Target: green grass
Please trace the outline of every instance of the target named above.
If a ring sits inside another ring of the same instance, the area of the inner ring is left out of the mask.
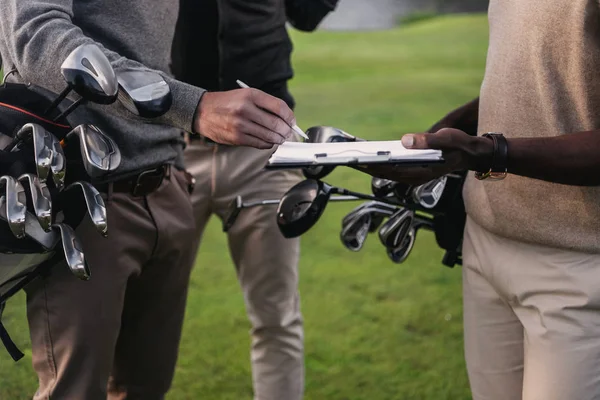
[[[364,249],[356,254],[344,249],[338,239],[341,218],[357,204],[330,205],[318,225],[303,238],[303,255],[301,261],[301,292],[306,331],[306,400],[417,400],[470,399],[470,394],[463,360],[460,268],[449,269],[441,265],[442,252],[437,248],[432,234],[421,232],[411,257],[402,266],[391,263],[375,236],[370,237]],[[483,74],[487,41],[487,23],[483,16],[439,17],[391,31],[360,33],[319,32],[312,34],[293,33],[295,77],[291,86],[298,102],[297,115],[300,126],[331,125],[368,139],[397,139],[402,133],[426,129],[449,110],[477,96]],[[242,298],[219,223],[213,219],[206,234],[193,276],[178,367],[170,399],[251,400],[248,328]],[[36,379],[32,372],[23,302],[24,297],[20,294],[9,305],[4,319],[19,345],[27,350],[26,358],[15,365],[4,352],[0,352],[0,399],[27,399],[35,392]],[[326,180],[356,190],[369,190],[370,178],[350,169],[339,169]]]

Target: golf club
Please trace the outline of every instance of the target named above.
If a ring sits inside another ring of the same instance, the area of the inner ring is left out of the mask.
[[[64,187],[66,175],[66,158],[62,147],[60,143],[56,137],[50,133],[46,131],[45,142],[46,140],[46,146],[52,150],[52,158],[51,162],[50,167],[52,174],[52,179],[57,189],[61,190]]]
[[[120,164],[121,160],[121,154],[115,142],[96,127],[92,125],[79,125],[66,135],[67,146],[74,137],[78,137],[80,149],[84,167],[88,175],[92,178],[100,178],[116,170]]]
[[[388,219],[381,227],[378,232],[380,240],[384,247],[393,249],[397,248],[402,244],[412,225],[415,215],[414,211],[405,208],[401,208]]]
[[[57,107],[67,96],[73,90],[82,97],[74,102],[64,111],[53,120],[57,121],[71,113],[76,107],[86,100],[101,104],[110,104],[117,100],[118,92],[118,82],[114,71],[108,59],[96,44],[83,44],[71,52],[61,65],[61,72],[68,86],[53,102],[46,111],[44,115],[47,115]]]
[[[52,205],[50,193],[45,183],[40,182],[36,176],[32,174],[23,174],[18,179],[18,181],[24,183],[24,187],[29,193],[29,197],[31,200],[31,204],[38,221],[43,230],[47,232],[51,230],[52,218]]]
[[[227,214],[223,220],[223,232],[228,232],[235,223],[242,209],[250,208],[258,206],[271,205],[280,205],[281,199],[262,200],[248,203],[244,202],[241,196],[237,196],[229,205]],[[354,196],[334,196],[329,200],[334,202],[341,201],[355,201],[360,199]]]
[[[309,138],[306,142],[311,143],[321,143],[344,142],[348,142],[363,141],[363,140],[355,137],[339,129],[327,126],[316,126],[308,129],[306,133]],[[306,167],[302,169],[304,176],[309,179],[322,179],[333,171],[335,167],[333,166],[315,166],[313,167]]]
[[[388,257],[395,263],[401,264],[407,259],[413,248],[415,243],[417,234],[420,229],[424,229],[432,231],[434,230],[433,220],[428,217],[415,214],[412,224],[407,234],[402,242],[395,248],[388,247],[387,250]]]
[[[7,151],[15,152],[21,150],[23,145],[31,141],[33,145],[37,176],[40,182],[45,182],[50,172],[53,155],[53,149],[48,146],[49,141],[46,137],[50,134],[40,125],[29,123],[22,126],[20,130],[16,133],[12,142],[6,148]]]
[[[357,217],[359,213],[361,213],[365,210],[371,214],[371,224],[369,228],[369,233],[375,232],[386,216],[391,216],[399,207],[377,201],[370,201],[362,204],[357,207],[344,217],[342,221],[342,225],[348,224],[351,220]]]
[[[397,248],[392,248],[388,247],[387,250],[388,257],[395,263],[399,264],[404,262],[408,257],[412,250],[416,239],[416,230],[412,225]]]
[[[438,178],[416,187],[412,191],[412,198],[415,203],[419,204],[426,209],[432,209],[438,204],[444,192],[448,176],[443,176]]]
[[[398,183],[393,181],[381,178],[373,177],[371,184],[372,193],[377,197],[384,197],[388,195],[393,192]]]
[[[383,221],[385,217],[393,215],[396,208],[383,203],[373,201],[364,204],[358,207],[346,216],[342,221],[342,230],[340,234],[340,238],[345,247],[352,251],[360,251],[364,244],[369,233],[376,231],[379,226]]]
[[[78,181],[73,183],[66,188],[65,191],[66,192],[74,188],[80,188],[87,207],[88,213],[94,226],[103,237],[108,237],[107,214],[105,203],[97,189],[87,182]]]
[[[25,190],[21,184],[11,176],[2,176],[0,179],[0,189],[4,188],[5,197],[5,212],[9,227],[14,236],[20,239],[25,236],[25,227],[26,205]]]
[[[24,233],[25,232],[24,237],[29,237],[39,244],[46,251],[52,251],[56,246],[60,238],[56,231],[51,230],[48,232],[43,230],[42,226],[39,223],[36,216],[28,212],[26,212]],[[0,196],[0,220],[7,222],[9,222],[6,213],[6,200],[4,196]]]
[[[314,226],[320,218],[332,194],[336,194],[354,196],[359,199],[376,200],[388,202],[383,199],[378,199],[373,196],[355,192],[344,189],[331,186],[321,181],[308,179],[297,184],[288,191],[282,198],[277,210],[277,222],[280,230],[286,239],[300,236]]]
[[[359,212],[355,217],[343,223],[340,238],[345,247],[350,250],[356,252],[360,251],[362,248],[370,231],[370,227],[372,222],[372,216],[370,212]]]
[[[91,274],[85,261],[85,257],[80,243],[73,229],[68,225],[62,223],[54,224],[51,227],[59,231],[65,257],[66,263],[73,274],[79,279],[86,281],[90,279]]]
[[[172,95],[169,86],[162,76],[157,73],[152,71],[132,70],[126,70],[117,72],[117,78],[119,86],[118,95],[118,99],[125,108],[132,113],[143,118],[156,118],[163,115],[170,109],[172,102]]]

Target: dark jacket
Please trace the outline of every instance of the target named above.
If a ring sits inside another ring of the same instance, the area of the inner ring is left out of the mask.
[[[291,62],[292,44],[287,32],[286,25],[287,20],[298,29],[307,31],[314,30],[324,17],[335,8],[336,0],[180,0],[180,13],[175,32],[172,55],[172,71],[177,79],[211,91],[230,90],[237,88],[236,79],[240,80],[251,86],[283,99],[293,108],[295,102],[287,89],[287,81],[293,77]]]

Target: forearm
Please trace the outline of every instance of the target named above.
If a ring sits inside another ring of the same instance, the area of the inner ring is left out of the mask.
[[[507,166],[508,173],[562,184],[584,186],[600,186],[600,130],[576,133],[546,138],[522,138],[508,139],[508,161]]]
[[[69,53],[82,44],[94,43],[105,53],[116,73],[126,69],[150,70],[145,65],[123,57],[84,35],[83,31],[73,23],[72,0],[3,0],[0,6],[1,15],[0,22],[0,38],[4,50],[14,65],[4,65],[5,70],[14,67],[23,81],[28,82],[59,94],[66,86],[60,71],[60,66]],[[171,89],[174,101],[171,110],[162,117],[147,122],[169,125],[188,131],[192,130],[192,122],[197,105],[204,91],[173,79],[161,71],[155,71],[164,76]],[[120,115],[128,112],[117,102],[104,108],[109,113]],[[129,118],[142,119],[129,114]]]
[[[433,133],[443,128],[452,128],[461,130],[473,136],[477,134],[479,107],[479,96],[473,100],[449,113],[440,121],[430,128],[429,132]]]

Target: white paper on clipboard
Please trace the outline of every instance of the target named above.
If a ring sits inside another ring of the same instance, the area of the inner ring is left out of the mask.
[[[267,168],[285,167],[290,165],[297,166],[372,164],[376,163],[405,164],[430,164],[443,162],[442,152],[438,150],[422,150],[406,149],[400,140],[396,141],[368,141],[321,143],[286,142],[279,146],[268,161]]]

